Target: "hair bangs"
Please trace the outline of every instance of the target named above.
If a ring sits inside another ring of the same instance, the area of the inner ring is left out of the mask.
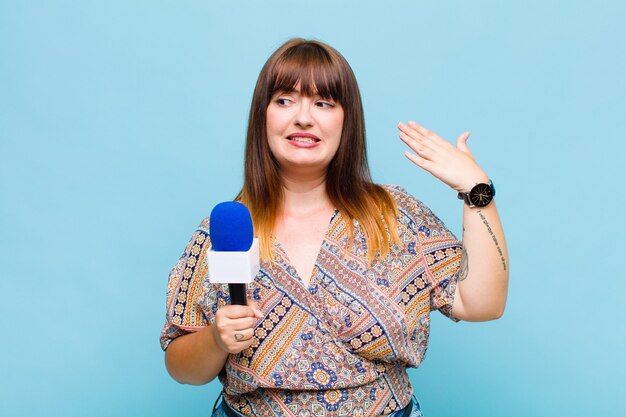
[[[341,104],[343,103],[341,72],[331,56],[322,48],[314,44],[299,44],[290,48],[276,64],[269,78],[274,81],[270,84],[269,94],[272,95],[277,92],[291,92],[299,88],[300,93],[309,97],[317,95],[325,99],[331,99]]]

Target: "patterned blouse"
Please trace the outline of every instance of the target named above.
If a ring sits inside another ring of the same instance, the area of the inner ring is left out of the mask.
[[[377,257],[369,266],[365,239],[358,222],[354,222],[354,237],[350,239],[345,217],[336,211],[330,223],[318,255],[308,288],[301,281],[280,244],[276,240],[272,262],[261,262],[261,268],[247,294],[256,301],[264,316],[256,322],[253,345],[238,354],[231,354],[218,377],[223,385],[224,400],[234,409],[248,416],[375,416],[400,410],[409,403],[413,390],[406,371],[406,367],[419,367],[427,350],[431,310],[437,309],[452,319],[451,312],[461,258],[461,243],[427,207],[400,187],[386,186],[398,206],[398,231],[400,243],[392,246],[386,258]],[[160,339],[164,351],[173,339],[214,322],[216,310],[230,302],[227,284],[211,284],[207,274],[206,253],[210,246],[207,218],[199,226],[169,277],[166,320]]]

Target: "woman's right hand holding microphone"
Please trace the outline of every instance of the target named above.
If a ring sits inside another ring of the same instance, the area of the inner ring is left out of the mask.
[[[253,341],[254,331],[254,327],[258,319],[263,317],[262,313],[255,302],[249,300],[247,305],[227,305],[220,308],[216,311],[214,325],[212,326],[215,339],[219,347],[226,352],[232,354],[237,354],[251,345]]]

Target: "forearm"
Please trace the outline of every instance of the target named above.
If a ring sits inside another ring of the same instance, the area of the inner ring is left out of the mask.
[[[463,255],[451,314],[457,318],[469,321],[481,321],[495,319],[501,316],[504,310],[508,286],[508,256],[503,232],[495,202],[493,200],[483,208],[471,208],[465,204],[463,215],[464,232],[463,237]],[[467,145],[470,132],[465,132],[458,137],[456,148],[434,133],[413,122],[407,124],[399,123],[400,137],[415,153],[405,152],[407,158],[458,192],[469,192],[476,184],[488,184],[489,178],[476,162]]]
[[[488,206],[471,208],[465,204],[463,210],[463,256],[457,291],[462,304],[462,309],[457,309],[460,314],[464,316],[459,318],[470,321],[481,321],[499,318],[503,314],[506,302],[508,286],[508,275],[509,267],[508,254],[503,230],[494,200]]]
[[[213,324],[196,332],[187,334],[174,339],[170,344],[165,353],[165,360],[167,369],[171,376],[177,381],[185,384],[200,385],[205,384],[213,380],[219,373],[223,367],[228,357],[228,353],[219,347],[215,339]]]

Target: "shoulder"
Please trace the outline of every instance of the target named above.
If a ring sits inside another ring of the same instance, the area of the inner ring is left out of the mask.
[[[427,208],[421,201],[407,191],[403,186],[389,184],[381,185],[391,196],[396,204],[399,212],[409,214],[407,213],[419,214]]]
[[[209,233],[210,223],[210,216],[207,216],[201,221],[197,228],[197,231],[203,232],[207,234]]]
[[[196,256],[200,254],[200,252],[205,252],[210,245],[209,224],[209,217],[205,217],[207,218],[202,219],[199,225],[195,229],[188,243],[185,248],[183,255],[179,261],[179,263],[184,263],[185,261],[184,257],[192,255]]]
[[[193,232],[192,239],[190,240],[196,240],[198,236],[202,236],[202,240],[208,240],[210,232],[210,217],[206,217],[202,219]]]
[[[451,235],[451,233],[444,224],[432,211],[428,206],[410,193],[403,186],[386,184],[382,185],[395,201],[397,208],[399,221],[424,237]]]
[[[402,196],[411,196],[408,192],[403,186],[391,184],[380,184],[380,186],[384,188],[395,199]]]

